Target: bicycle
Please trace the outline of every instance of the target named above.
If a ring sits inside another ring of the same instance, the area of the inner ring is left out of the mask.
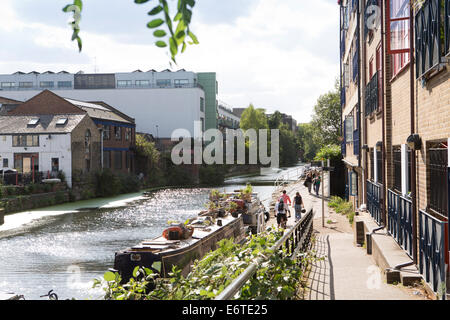
[[[58,300],[58,297],[56,293],[53,293],[53,290],[51,290],[45,295],[39,296],[42,297],[49,297],[49,300]]]

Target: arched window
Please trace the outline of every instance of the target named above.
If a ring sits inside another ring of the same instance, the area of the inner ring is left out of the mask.
[[[90,156],[91,147],[90,149],[91,143],[91,133],[89,129],[88,129],[85,134],[85,150],[86,154],[89,154]]]

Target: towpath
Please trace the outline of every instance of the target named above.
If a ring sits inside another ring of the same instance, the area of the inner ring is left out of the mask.
[[[422,290],[417,288],[408,288],[401,285],[390,285],[386,283],[380,269],[375,263],[372,257],[366,254],[365,248],[355,246],[352,227],[347,218],[328,209],[328,199],[325,199],[324,220],[322,220],[322,198],[313,194],[309,194],[307,188],[303,186],[303,181],[297,181],[277,190],[272,197],[274,201],[280,197],[282,189],[286,190],[292,200],[296,192],[300,192],[307,209],[313,208],[315,213],[314,224],[314,242],[312,250],[316,252],[316,256],[321,259],[312,263],[308,275],[307,287],[305,291],[304,300],[423,300],[427,297]],[[291,217],[288,221],[288,228],[294,225],[295,221],[294,209],[291,209]],[[268,226],[276,226],[276,220],[272,212]],[[325,186],[329,183],[325,179]]]

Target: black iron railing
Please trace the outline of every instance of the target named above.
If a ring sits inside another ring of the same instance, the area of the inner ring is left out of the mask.
[[[413,248],[412,244],[413,238],[412,211],[412,201],[398,194],[391,190],[388,190],[388,231],[391,235],[396,241],[406,252],[411,258],[413,254]]]
[[[445,28],[441,17],[444,13],[444,8],[441,7],[441,0],[426,0],[418,11],[415,17],[415,32],[416,54],[416,77],[420,78],[427,73],[441,62],[441,56],[443,52],[442,47],[444,46],[448,46],[448,16],[446,17],[447,28]],[[446,41],[442,42],[441,35],[443,39],[445,34]],[[447,9],[448,11],[448,1],[446,0]]]
[[[373,75],[373,76],[368,84],[365,89],[365,115],[368,116],[377,110],[379,103],[379,85],[378,72]]]
[[[382,201],[381,196],[381,186],[368,180],[367,183],[367,208],[370,213],[372,217],[376,222],[377,224],[381,226],[382,222],[381,201]]]
[[[311,209],[296,225],[286,232],[284,236],[273,246],[272,251],[277,253],[284,251],[287,256],[295,259],[299,253],[303,253],[307,251],[310,245],[313,229],[313,225],[314,211]],[[230,284],[225,289],[221,294],[217,296],[215,300],[230,300],[239,292],[246,282],[254,276],[260,264],[264,262],[260,259],[251,265],[237,278]]]
[[[431,148],[428,150],[429,158],[429,166],[430,188],[429,197],[430,199],[429,204],[431,209],[444,216],[447,216],[448,212],[448,189],[447,174],[448,152],[448,148]]]
[[[0,174],[0,180],[3,185],[28,185],[34,183],[42,183],[42,180],[47,179],[52,179],[60,177],[58,172],[45,172],[25,173],[21,173],[17,172],[15,173],[8,173]]]
[[[419,269],[426,282],[430,284],[434,292],[438,293],[441,299],[445,299],[446,285],[446,268],[445,255],[447,251],[445,243],[446,235],[446,230],[448,222],[439,220],[425,212],[421,210],[419,212]]]

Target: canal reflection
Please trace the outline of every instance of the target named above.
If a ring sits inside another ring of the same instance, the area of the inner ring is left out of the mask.
[[[136,244],[145,239],[151,239],[160,235],[167,225],[168,220],[182,222],[197,215],[197,213],[205,208],[210,189],[179,189],[158,191],[146,197],[141,194],[131,194],[109,199],[99,199],[61,205],[25,213],[6,216],[5,225],[0,227],[0,292],[12,292],[23,295],[28,299],[38,299],[52,289],[63,299],[71,298],[82,299],[99,299],[103,292],[98,289],[92,290],[92,279],[102,277],[103,273],[113,266],[114,252]],[[229,179],[225,185],[216,189],[229,192],[243,187],[248,182],[256,182],[260,177],[242,177]],[[259,193],[260,198],[267,207],[274,189],[273,182],[268,181],[265,185],[254,185],[254,191]]]

